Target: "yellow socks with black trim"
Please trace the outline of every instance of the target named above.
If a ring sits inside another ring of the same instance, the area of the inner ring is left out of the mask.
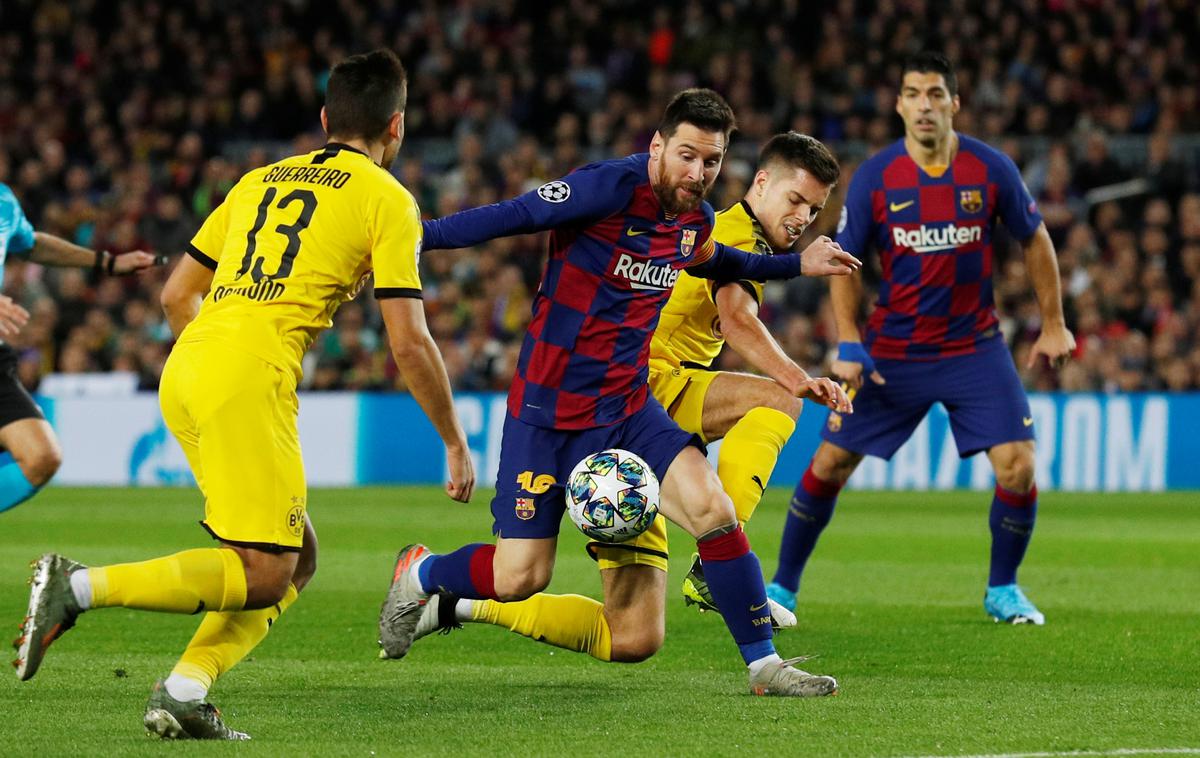
[[[120,607],[176,613],[193,614],[206,610],[215,611],[239,610],[245,605],[247,589],[244,566],[237,552],[227,548],[191,549],[172,555],[135,563],[119,564],[88,569],[88,580],[91,586],[91,608]]]
[[[539,593],[523,601],[505,602],[490,600],[477,600],[472,603],[473,621],[505,627],[518,634],[559,647],[588,654],[601,661],[611,661],[612,635],[601,603],[591,598],[575,594],[557,595]]]
[[[184,677],[202,685],[205,693],[219,676],[233,667],[264,639],[273,624],[296,599],[299,591],[290,583],[284,597],[276,604],[267,608],[246,611],[212,612],[206,614],[184,653],[172,671],[172,677]]]
[[[795,421],[787,414],[772,408],[757,407],[752,409],[736,423],[724,437],[719,451],[717,472],[724,489],[733,502],[738,520],[744,523],[750,519],[759,502],[775,466],[780,452],[795,428]]]

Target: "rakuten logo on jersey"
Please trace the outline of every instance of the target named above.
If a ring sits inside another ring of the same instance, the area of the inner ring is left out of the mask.
[[[906,247],[918,253],[924,253],[951,250],[964,245],[982,241],[982,226],[957,226],[952,223],[945,226],[928,226],[923,224],[915,229],[906,229],[896,226],[892,227],[893,242],[897,248]]]
[[[659,290],[668,290],[674,287],[680,272],[666,265],[654,265],[649,261],[636,259],[628,254],[622,253],[617,260],[612,272],[612,276],[626,279],[632,289]]]

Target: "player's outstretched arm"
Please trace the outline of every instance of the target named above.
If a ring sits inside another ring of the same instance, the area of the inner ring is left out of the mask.
[[[728,345],[754,367],[776,381],[794,396],[810,399],[842,413],[853,412],[850,403],[841,387],[826,378],[813,378],[790,358],[770,333],[759,317],[758,301],[740,285],[730,284],[717,289],[714,299],[716,303],[722,329]]]
[[[431,421],[446,447],[450,480],[446,485],[446,492],[453,500],[469,502],[475,483],[475,473],[465,435],[454,409],[450,384],[442,357],[428,329],[421,299],[408,297],[395,297],[379,300],[392,353],[398,368],[410,392]]]
[[[810,247],[802,254],[793,253],[774,255],[753,254],[710,240],[711,252],[687,268],[690,273],[706,278],[729,280],[743,279],[759,281],[792,278],[802,275],[817,276],[834,275],[839,276],[851,274],[861,266],[862,262],[822,236],[820,246],[820,253],[809,256]]]
[[[758,302],[748,291],[736,284],[728,284],[716,290],[715,301],[726,343],[752,366],[776,381],[791,395],[810,400],[842,413],[854,413],[845,391],[828,379],[820,378],[815,379],[788,356],[758,317]]]
[[[624,168],[621,161],[608,161],[586,166],[565,177],[547,183],[532,191],[508,200],[459,212],[442,218],[423,222],[423,248],[427,250],[465,248],[500,237],[538,232],[566,225],[585,223],[601,219],[625,207],[637,182],[637,175]]]
[[[39,264],[64,267],[92,267],[99,273],[118,274],[127,274],[165,263],[165,258],[140,250],[117,255],[101,250],[97,251],[77,245],[54,235],[42,232],[36,232],[34,246],[29,254],[29,259]]]
[[[174,337],[178,338],[184,329],[197,315],[204,297],[210,289],[214,270],[205,265],[191,255],[183,255],[164,286],[159,299]]]
[[[1038,301],[1042,321],[1041,332],[1029,353],[1027,368],[1033,368],[1040,354],[1045,356],[1055,369],[1065,363],[1075,348],[1075,338],[1066,326],[1063,312],[1060,276],[1054,246],[1043,222],[1037,228],[1032,237],[1022,242],[1025,261]]]

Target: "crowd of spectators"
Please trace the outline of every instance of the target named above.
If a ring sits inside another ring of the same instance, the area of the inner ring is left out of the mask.
[[[1078,358],[1059,374],[1037,369],[1024,375],[1035,389],[1180,390],[1200,388],[1200,58],[1200,17],[1190,0],[979,0],[804,3],[799,0],[686,0],[648,5],[630,0],[521,1],[283,0],[271,2],[124,0],[10,0],[0,5],[0,182],[10,184],[36,228],[115,253],[146,248],[176,255],[244,170],[323,143],[317,117],[330,65],[350,53],[389,45],[410,69],[406,144],[393,170],[431,216],[515,195],[591,160],[644,150],[669,95],[686,85],[710,86],[727,95],[741,124],[712,200],[718,208],[737,200],[752,174],[756,147],[774,132],[792,128],[825,139],[844,161],[843,188],[856,162],[900,135],[893,107],[902,56],[924,46],[943,49],[958,65],[963,108],[955,127],[998,145],[1015,158],[1039,203],[1059,253],[1068,320],[1079,341]],[[19,339],[21,377],[33,389],[47,372],[131,371],[153,389],[172,340],[156,302],[166,271],[94,281],[85,270],[48,270],[12,259],[4,289],[34,314]],[[456,389],[506,389],[542,261],[545,240],[532,236],[421,256],[426,307]],[[306,386],[312,389],[392,389],[399,385],[368,290],[341,310],[306,358]],[[824,369],[833,337],[826,285],[818,280],[770,286],[762,314],[789,353],[817,372]],[[1038,331],[1039,311],[1017,247],[998,244],[996,298],[1019,365]],[[832,229],[840,201],[836,197],[810,233]],[[723,366],[739,366],[727,350]]]

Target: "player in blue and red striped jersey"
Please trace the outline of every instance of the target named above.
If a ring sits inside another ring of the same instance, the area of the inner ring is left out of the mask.
[[[999,622],[1043,624],[1044,618],[1016,584],[1016,573],[1031,537],[1037,507],[1033,417],[998,324],[993,297],[993,234],[997,219],[1020,242],[1041,311],[1042,331],[1029,354],[1030,367],[1042,355],[1058,366],[1074,349],[1074,338],[1064,323],[1058,267],[1052,242],[1014,163],[1000,151],[952,130],[952,117],[960,108],[954,69],[943,55],[923,52],[906,61],[896,109],[905,123],[905,137],[865,162],[850,182],[838,234],[839,243],[858,252],[872,246],[881,252],[882,276],[877,304],[868,321],[865,342],[860,342],[857,320],[862,285],[859,276],[835,280],[830,288],[840,341],[833,372],[858,389],[854,416],[829,415],[822,442],[795,492],[785,526],[779,566],[768,592],[774,600],[793,609],[802,570],[833,510],[838,493],[866,453],[888,459],[906,441],[935,401],[946,406],[959,454],[964,458],[986,450],[997,479],[989,520],[992,534],[991,562],[984,609]]]
[[[512,200],[466,211],[426,224],[424,240],[427,248],[467,247],[494,237],[550,229],[550,258],[533,305],[533,319],[524,338],[504,425],[496,495],[491,503],[497,544],[472,544],[445,555],[431,555],[423,545],[411,545],[400,552],[379,625],[385,657],[405,656],[429,596],[440,591],[464,599],[524,600],[545,588],[550,580],[565,501],[563,484],[575,464],[589,453],[616,447],[638,453],[653,469],[662,483],[662,513],[696,538],[712,593],[750,671],[750,688],[757,694],[804,696],[831,694],[836,680],[803,672],[776,655],[762,574],[731,504],[694,435],[682,431],[648,390],[650,338],[681,269],[710,278],[755,279],[849,273],[859,262],[825,237],[799,254],[764,256],[725,247],[711,238],[715,212],[704,200],[719,172],[735,119],[728,105],[715,91],[694,89],[682,92],[670,102],[647,153],[592,164]],[[606,604],[572,595],[583,604],[563,613],[552,629],[530,635],[607,660],[643,660],[661,645],[663,618],[644,618],[634,597],[611,597],[606,577]],[[646,581],[625,584],[636,590],[662,586],[656,567],[632,567],[646,570]]]

